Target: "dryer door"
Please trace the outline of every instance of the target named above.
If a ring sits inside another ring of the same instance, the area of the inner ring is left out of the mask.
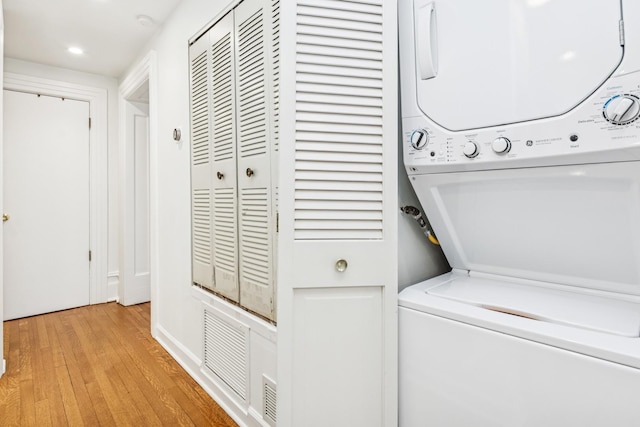
[[[618,67],[624,54],[620,39],[621,4],[619,0],[600,0],[596,2],[586,2],[582,0],[440,0],[414,0],[414,39],[416,55],[417,103],[422,112],[439,125],[453,131],[467,130],[526,121],[560,115],[573,109],[604,83]]]

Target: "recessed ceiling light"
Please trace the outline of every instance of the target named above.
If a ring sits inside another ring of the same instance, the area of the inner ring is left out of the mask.
[[[154,21],[153,20],[150,16],[146,15],[138,15],[137,14],[136,19],[140,25],[147,27],[150,27],[154,25]]]
[[[84,52],[81,48],[77,47],[70,47],[68,48],[68,52],[69,52],[76,55],[82,55]]]
[[[527,2],[528,6],[533,8],[542,6],[550,1],[551,0],[527,0]]]

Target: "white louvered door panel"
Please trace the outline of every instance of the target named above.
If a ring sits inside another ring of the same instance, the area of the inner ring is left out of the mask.
[[[239,302],[238,269],[237,197],[236,152],[236,118],[234,32],[234,13],[229,13],[210,30],[209,39],[211,54],[211,106],[212,169],[213,191],[213,216],[215,291],[234,301]]]
[[[208,37],[206,34],[190,47],[190,80],[191,148],[191,164],[192,240],[192,268],[193,282],[213,290],[214,283],[213,262],[213,241],[212,236],[213,228],[211,163],[210,112],[210,92],[209,88],[210,76],[209,72],[210,54]]]
[[[283,159],[294,157],[293,179],[294,183],[293,206],[285,205],[281,202],[281,221],[285,208],[293,211],[293,235],[296,245],[293,262],[298,287],[322,287],[338,278],[344,286],[380,282],[380,272],[371,266],[392,265],[387,249],[390,230],[385,224],[395,213],[396,207],[391,211],[385,211],[384,204],[393,188],[386,184],[395,168],[391,166],[388,144],[397,144],[397,135],[390,134],[391,122],[389,110],[396,96],[385,79],[385,73],[395,59],[384,60],[383,8],[392,8],[381,0],[360,1],[304,0],[297,2],[295,13],[295,33],[294,37],[295,71],[285,77],[289,69],[281,69],[283,79],[295,79],[294,108],[286,112],[295,115],[293,127],[295,146],[290,152],[281,154]],[[340,257],[348,261],[349,268],[346,274],[336,276],[334,270],[317,271],[322,265],[333,265]],[[286,140],[282,137],[280,151]],[[280,174],[286,165],[280,164]],[[286,44],[282,38],[281,49]]]
[[[397,45],[396,2],[392,0],[298,0],[280,9],[280,77],[284,83],[280,88],[280,158],[278,274],[278,424],[284,427],[301,426],[310,427],[330,425],[356,427],[388,426],[397,424],[397,323],[396,319],[397,303]]]
[[[278,250],[277,245],[278,221],[279,215],[278,211],[279,175],[279,131],[280,117],[279,117],[280,105],[280,0],[271,0],[271,11],[269,24],[271,28],[271,43],[269,43],[268,57],[270,61],[271,69],[270,73],[271,89],[271,161],[271,201],[272,211],[271,228],[273,235],[272,240],[272,274],[274,286],[273,293],[273,305],[272,309],[274,313],[273,320],[276,320],[277,306],[277,256]]]
[[[248,309],[268,318],[274,319],[274,289],[272,241],[273,231],[271,184],[271,136],[270,121],[271,111],[268,46],[271,41],[271,8],[269,0],[244,0],[235,10],[236,48],[236,88],[237,110],[239,214],[240,294],[241,305]]]
[[[337,10],[317,8],[315,3],[328,4],[321,2],[300,2],[298,28],[298,71],[296,77],[298,101],[296,107],[296,170],[299,174],[296,184],[295,234],[296,240],[345,240],[378,239],[382,238],[382,184],[383,176],[382,153],[382,43],[380,6],[355,4],[348,2],[333,2]]]

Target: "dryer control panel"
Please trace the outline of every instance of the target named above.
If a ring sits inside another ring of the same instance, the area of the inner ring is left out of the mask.
[[[455,132],[449,131],[433,123],[426,116],[403,118],[403,136],[404,162],[409,174],[448,172],[470,170],[504,169],[508,168],[640,160],[640,76],[636,72],[608,80],[607,84],[574,109],[560,116],[509,125]]]

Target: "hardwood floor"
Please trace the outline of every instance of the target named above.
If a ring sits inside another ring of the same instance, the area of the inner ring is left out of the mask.
[[[150,303],[125,308],[113,302],[4,322],[4,354],[7,361],[7,371],[0,381],[0,426],[96,426],[100,425],[123,426],[237,426],[234,422],[150,335]]]

